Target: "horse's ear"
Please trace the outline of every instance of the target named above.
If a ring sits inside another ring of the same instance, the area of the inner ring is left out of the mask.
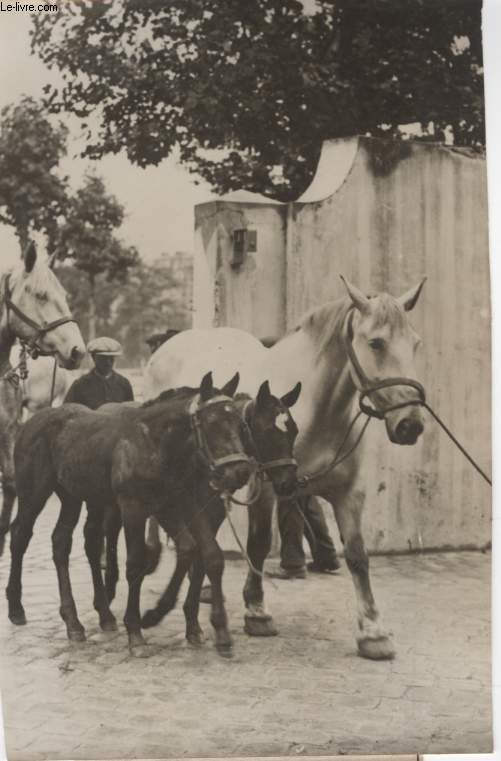
[[[415,286],[397,299],[398,303],[403,307],[405,311],[411,311],[414,307],[417,302],[423,286],[427,278],[424,277],[419,284]]]
[[[213,396],[213,383],[212,372],[208,372],[203,378],[200,385],[200,395],[201,401],[206,401]]]
[[[346,279],[341,274],[340,276],[354,305],[358,310],[362,313],[369,311],[370,306],[370,302],[368,298],[355,286]]]
[[[299,397],[301,390],[302,386],[301,382],[298,382],[293,389],[281,397],[281,402],[288,408],[292,407],[297,401]]]
[[[234,397],[233,396],[238,386],[240,378],[239,372],[236,372],[234,376],[225,384],[221,390],[222,394],[230,397]]]
[[[268,401],[269,401],[271,397],[271,393],[268,380],[265,380],[261,385],[258,392],[256,399],[256,406],[261,407],[265,406]]]
[[[34,241],[30,241],[24,253],[23,258],[26,273],[30,273],[33,269],[37,258],[37,253],[36,246]]]

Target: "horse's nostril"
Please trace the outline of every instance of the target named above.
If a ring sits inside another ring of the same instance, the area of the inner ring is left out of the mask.
[[[415,443],[425,428],[420,420],[405,418],[398,423],[396,430],[398,440],[403,443]]]

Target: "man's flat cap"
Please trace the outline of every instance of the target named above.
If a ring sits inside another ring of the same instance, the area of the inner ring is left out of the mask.
[[[97,354],[111,356],[118,356],[122,354],[122,347],[120,343],[114,339],[109,337],[99,337],[90,341],[87,347],[88,352],[91,354]]]

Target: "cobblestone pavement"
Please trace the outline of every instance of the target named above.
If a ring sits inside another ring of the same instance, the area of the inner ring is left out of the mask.
[[[83,551],[80,525],[76,533],[72,565],[75,598],[89,639],[81,645],[68,644],[58,612],[58,597],[49,539],[58,509],[54,501],[41,516],[25,564],[24,601],[30,623],[18,629],[8,622],[3,594],[0,603],[1,682],[8,756],[11,761],[36,759],[147,758],[191,756],[427,752],[487,752],[491,750],[490,646],[490,554],[460,553],[371,558],[372,574],[376,597],[396,640],[397,658],[392,662],[372,662],[358,658],[355,651],[353,589],[346,567],[338,575],[277,582],[277,589],[267,584],[267,599],[281,632],[279,637],[264,639],[248,638],[242,631],[241,588],[246,568],[242,561],[226,562],[225,589],[235,643],[235,657],[231,660],[220,659],[210,641],[200,650],[185,645],[181,607],[158,627],[145,633],[151,645],[151,658],[137,661],[128,656],[124,631],[107,636],[99,631],[91,600],[90,577]],[[144,584],[144,607],[153,604],[173,564],[173,552],[166,551],[160,570]],[[122,579],[114,609],[122,617],[127,586]],[[202,612],[206,634],[210,635],[207,605]],[[3,587],[8,559],[3,558],[1,568]]]

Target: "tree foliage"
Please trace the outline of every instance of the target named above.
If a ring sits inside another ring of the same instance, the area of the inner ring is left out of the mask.
[[[138,251],[133,247],[127,246],[116,236],[124,218],[124,208],[113,195],[108,194],[102,179],[92,174],[87,174],[83,185],[71,199],[64,224],[60,229],[57,247],[58,257],[65,259],[71,259],[75,267],[85,273],[89,284],[88,306],[89,338],[95,338],[97,328],[96,278],[103,275],[109,280],[125,281],[129,269],[138,262]]]
[[[61,227],[58,244],[58,254],[60,258],[71,258],[75,266],[86,274],[90,280],[101,274],[106,274],[109,279],[124,277],[128,268],[136,263],[138,255],[134,248],[126,246],[115,236],[124,219],[124,208],[114,196],[108,194],[102,179],[92,174],[87,174],[83,185],[70,200],[65,223]]]
[[[145,340],[156,332],[164,331],[169,328],[180,330],[191,327],[191,312],[187,305],[181,303],[179,297],[178,284],[171,270],[169,263],[160,258],[150,265],[142,263],[131,270],[127,282],[122,289],[114,306],[114,334],[124,345],[124,360],[129,364],[135,364],[139,358],[146,359],[150,353]]]
[[[313,10],[297,0],[131,0],[82,0],[65,5],[59,14],[46,14],[36,17],[32,43],[44,62],[61,70],[65,83],[60,91],[48,88],[48,101],[55,112],[65,109],[89,122],[87,156],[98,157],[125,149],[130,160],[142,166],[157,164],[178,146],[183,163],[222,192],[241,186],[285,200],[296,197],[310,179],[323,139],[362,133],[400,135],[399,125],[418,121],[438,141],[449,131],[457,145],[482,146],[484,139],[481,34],[481,0],[317,0]]]
[[[147,359],[150,353],[145,340],[154,333],[164,331],[169,327],[181,330],[191,326],[191,313],[180,300],[178,284],[168,261],[161,257],[152,264],[140,262],[131,267],[125,283],[115,279],[109,280],[103,273],[96,277],[94,289],[95,309],[95,332],[99,335],[111,335],[121,342],[124,350],[122,364],[129,367]],[[84,336],[89,337],[93,327],[89,324],[89,300],[91,296],[90,281],[84,272],[67,262],[58,265],[57,274],[67,291],[70,306]]]
[[[53,126],[43,105],[32,98],[24,97],[18,102],[2,109],[0,127],[0,222],[13,227],[23,251],[33,230],[42,231],[46,234],[50,244],[55,238],[58,226],[67,208],[67,180],[58,172],[60,160],[66,153],[67,129],[62,123]]]

